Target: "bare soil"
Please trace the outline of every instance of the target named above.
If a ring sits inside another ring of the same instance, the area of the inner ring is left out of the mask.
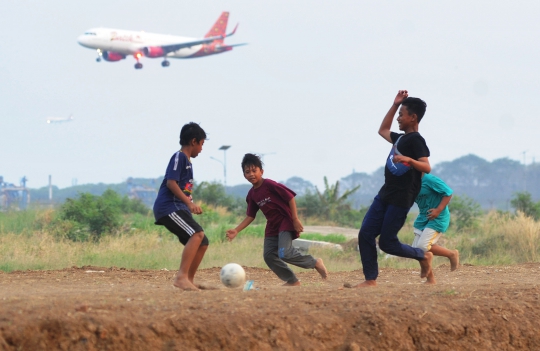
[[[446,264],[435,268],[438,285],[430,286],[421,283],[418,270],[382,269],[377,287],[364,289],[343,288],[344,283],[358,283],[362,277],[361,272],[331,272],[328,280],[323,282],[315,271],[310,270],[298,274],[303,284],[299,287],[284,287],[270,270],[246,267],[248,278],[254,281],[255,290],[227,289],[219,283],[219,268],[202,270],[196,278],[209,289],[193,292],[180,291],[172,286],[173,271],[129,270],[114,268],[85,267],[51,271],[23,271],[0,274],[0,350],[540,350],[540,289],[539,285],[540,263],[519,265],[494,267],[464,266],[452,273]]]

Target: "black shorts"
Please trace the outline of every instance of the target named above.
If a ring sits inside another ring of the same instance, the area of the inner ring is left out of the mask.
[[[198,232],[203,232],[203,228],[195,221],[190,213],[186,211],[182,210],[177,211],[172,213],[157,220],[155,224],[165,226],[169,231],[177,236],[182,244],[185,246],[192,235]],[[209,246],[209,241],[205,234],[200,246]]]

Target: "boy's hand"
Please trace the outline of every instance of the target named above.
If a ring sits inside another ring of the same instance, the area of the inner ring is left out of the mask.
[[[427,212],[427,218],[430,220],[436,219],[439,215],[441,211],[440,209],[435,208],[433,209],[429,209]]]
[[[189,204],[191,205],[188,205],[190,212],[194,214],[202,214],[203,212],[200,206],[197,205],[193,203]]]
[[[227,230],[226,235],[227,239],[230,241],[231,241],[237,236],[238,232],[238,231],[234,229],[229,229],[231,230]]]
[[[394,101],[394,105],[398,106],[402,103],[404,99],[408,97],[408,91],[406,90],[399,90],[397,95]]]
[[[393,160],[394,163],[401,163],[405,164],[410,165],[410,164],[412,160],[411,158],[406,156],[400,155],[394,155]]]
[[[303,226],[299,219],[298,218],[294,218],[296,219],[293,219],[293,226],[295,230],[299,233],[303,232]]]

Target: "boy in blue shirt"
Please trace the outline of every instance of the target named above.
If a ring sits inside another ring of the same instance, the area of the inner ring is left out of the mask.
[[[179,270],[174,280],[174,286],[184,290],[199,290],[192,281],[208,247],[209,242],[201,226],[193,219],[192,214],[202,214],[202,209],[193,203],[191,194],[193,186],[193,171],[191,159],[197,157],[201,151],[206,137],[205,131],[196,123],[192,122],[183,126],[180,133],[180,141],[181,149],[172,156],[167,167],[164,179],[160,187],[153,209],[157,225],[162,225],[178,237],[180,242],[185,246],[183,251]]]
[[[380,236],[379,241],[379,248],[389,254],[418,260],[421,267],[421,278],[427,277],[430,273],[433,254],[401,243],[397,236],[405,221],[408,213],[420,190],[422,173],[429,173],[431,169],[429,161],[430,152],[423,137],[418,133],[420,120],[425,116],[426,104],[422,99],[409,97],[407,90],[399,90],[391,107],[383,119],[378,133],[393,146],[386,161],[385,174],[385,182],[367,212],[358,235],[359,247],[365,281],[355,286],[359,288],[377,286],[376,280],[379,272],[377,258],[376,237]],[[398,113],[397,121],[402,134],[395,133],[390,130],[394,116]]]
[[[436,244],[440,237],[448,228],[450,221],[450,213],[448,207],[453,191],[446,183],[439,178],[430,174],[423,174],[421,188],[419,193],[415,201],[419,208],[419,214],[414,223],[414,231],[415,237],[412,246],[421,249],[425,252],[429,251],[438,256],[443,256],[449,258],[451,266],[451,271],[456,270],[459,264],[459,254],[458,250],[450,250]],[[436,282],[432,271],[427,277],[426,283],[433,284],[437,283]]]

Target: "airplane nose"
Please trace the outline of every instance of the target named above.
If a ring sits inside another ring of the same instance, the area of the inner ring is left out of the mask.
[[[87,46],[88,40],[87,40],[88,38],[84,35],[79,35],[81,36],[77,37],[77,41],[80,45],[85,46]]]

